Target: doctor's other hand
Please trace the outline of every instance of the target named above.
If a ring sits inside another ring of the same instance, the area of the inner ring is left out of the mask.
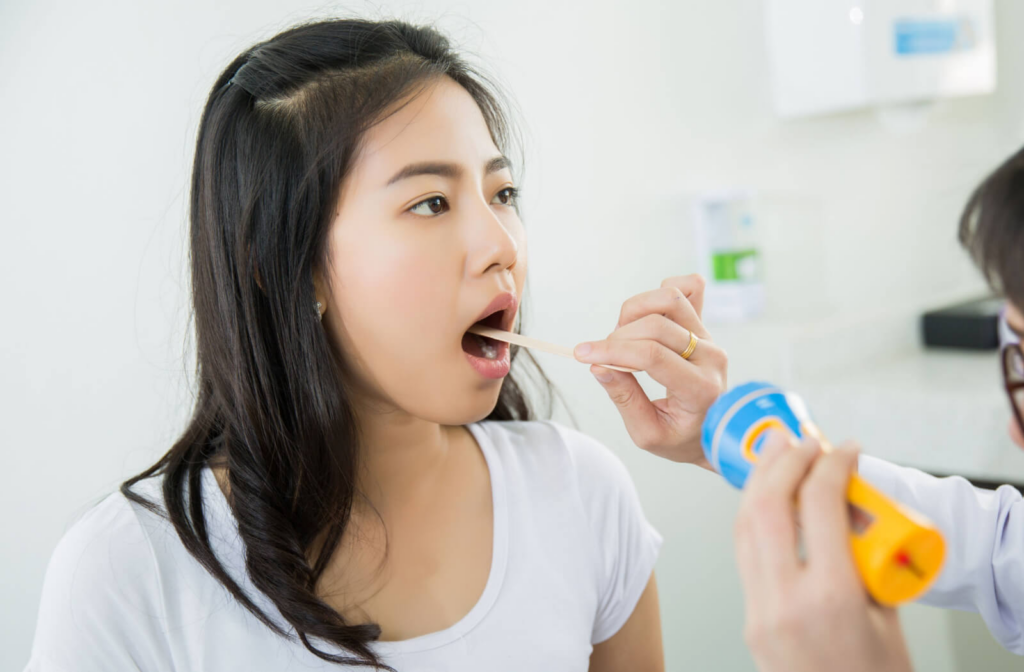
[[[622,417],[629,435],[637,446],[673,461],[694,463],[709,469],[700,444],[701,427],[708,408],[725,391],[727,382],[727,355],[713,340],[701,321],[705,282],[698,274],[665,279],[659,288],[632,297],[623,304],[616,328],[606,339],[577,345],[574,352],[577,360],[592,364],[591,371],[605,389]],[[644,371],[667,389],[665,398],[651,401],[633,374],[604,368],[601,363]]]
[[[852,474],[856,469],[858,449],[848,445],[826,455],[813,439],[797,444],[778,432],[770,435],[744,490],[735,527],[737,562],[745,595],[746,613],[745,638],[760,672],[912,672],[897,611],[877,605],[868,595],[856,570],[849,541],[850,527],[845,493]],[[804,560],[799,555],[797,519],[803,532]]]

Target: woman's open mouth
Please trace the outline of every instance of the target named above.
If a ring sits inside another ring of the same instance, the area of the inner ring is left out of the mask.
[[[498,359],[500,347],[507,344],[485,336],[471,333],[467,331],[464,335],[462,341],[462,347],[464,351],[473,356],[493,360]],[[475,324],[496,329],[503,329],[503,312],[497,312]]]
[[[510,349],[507,343],[466,331],[463,336],[461,345],[471,366],[484,377],[494,379],[506,376],[510,368]],[[501,330],[509,330],[514,319],[517,302],[513,294],[504,294],[499,296],[485,309],[486,316],[476,322],[474,326],[479,325]]]

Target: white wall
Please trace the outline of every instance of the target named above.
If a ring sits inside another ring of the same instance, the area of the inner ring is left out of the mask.
[[[695,266],[679,194],[703,188],[735,185],[811,198],[820,203],[824,277],[805,278],[823,287],[826,312],[849,315],[891,303],[923,307],[941,296],[972,292],[982,287],[954,241],[955,217],[971,185],[1024,139],[1024,48],[1016,31],[1024,24],[1024,5],[1012,0],[997,1],[1000,88],[994,96],[942,102],[924,129],[900,135],[886,132],[870,112],[783,124],[772,117],[759,4],[756,0],[592,2],[388,2],[384,13],[437,20],[509,85],[524,114],[529,152],[524,194],[531,249],[530,331],[564,344],[608,333],[623,299]],[[0,440],[7,467],[0,471],[0,503],[5,541],[0,557],[0,668],[18,670],[27,658],[41,582],[50,551],[75,515],[164,452],[187,416],[185,210],[187,176],[196,122],[213,77],[238,50],[294,21],[327,12],[381,12],[366,3],[337,6],[267,0],[162,3],[21,1],[0,4],[0,199],[5,239],[0,248],[0,410]],[[669,669],[750,670],[751,664],[740,639],[742,606],[732,561],[731,527],[737,496],[710,474],[658,461],[631,446],[603,392],[581,366],[554,360],[548,366],[583,428],[614,448],[632,470],[649,516],[667,540],[658,568]],[[915,609],[907,616],[915,657],[924,670],[959,670],[957,660],[987,655],[987,644],[970,644],[967,658],[933,643],[954,626],[942,615]],[[734,381],[753,370],[743,356],[734,354]],[[795,266],[789,284],[804,281]]]

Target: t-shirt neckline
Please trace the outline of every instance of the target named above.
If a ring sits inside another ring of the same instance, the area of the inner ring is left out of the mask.
[[[506,572],[508,557],[508,531],[506,491],[502,466],[486,428],[480,422],[466,425],[480,448],[489,471],[492,499],[492,561],[485,588],[475,605],[456,623],[446,629],[404,640],[372,642],[372,647],[379,655],[388,657],[436,649],[459,640],[480,624],[496,603]],[[206,509],[206,517],[230,523],[235,543],[230,543],[226,551],[241,556],[243,551],[241,541],[237,536],[237,523],[211,469],[207,466],[204,470],[204,500],[216,510]],[[244,572],[244,561],[241,557],[219,558],[226,567],[236,567]],[[263,593],[259,592],[260,607],[270,608],[276,620],[282,620],[279,612]],[[320,641],[321,646],[334,653],[347,653],[335,647]],[[246,580],[247,587],[254,589],[250,581]],[[292,631],[291,627],[282,622],[288,631]],[[217,546],[211,533],[211,541]]]
[[[464,617],[448,628],[405,640],[376,642],[372,645],[378,653],[385,656],[405,654],[439,648],[463,637],[479,624],[487,615],[497,600],[505,576],[508,556],[507,507],[503,475],[500,461],[495,453],[491,438],[482,424],[474,423],[467,426],[483,453],[490,475],[493,519],[492,530],[493,539],[491,567],[485,587],[477,602]]]

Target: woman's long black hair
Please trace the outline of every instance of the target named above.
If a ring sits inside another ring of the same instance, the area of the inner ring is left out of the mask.
[[[197,397],[192,417],[182,436],[156,464],[122,484],[121,491],[130,500],[160,513],[160,507],[130,490],[140,480],[160,474],[166,514],[187,550],[255,616],[278,635],[293,636],[258,607],[225,570],[212,551],[203,511],[202,472],[211,461],[228,468],[231,507],[245,548],[245,566],[254,586],[267,595],[306,647],[321,659],[344,664],[381,665],[368,644],[379,637],[380,628],[371,624],[353,625],[317,596],[316,586],[345,532],[353,502],[359,445],[350,374],[343,353],[334,351],[316,315],[313,276],[327,264],[327,232],[342,183],[362,134],[402,101],[441,76],[459,83],[478,103],[498,148],[506,153],[511,135],[507,115],[491,85],[453,52],[446,38],[433,29],[395,21],[331,20],[297,26],[245,51],[220,74],[206,103],[199,128],[191,184],[190,219],[190,261],[197,358]],[[520,385],[508,377],[489,420],[529,419],[532,412]],[[319,649],[313,638],[341,647],[342,655]],[[540,385],[548,392],[547,379],[540,373]]]

